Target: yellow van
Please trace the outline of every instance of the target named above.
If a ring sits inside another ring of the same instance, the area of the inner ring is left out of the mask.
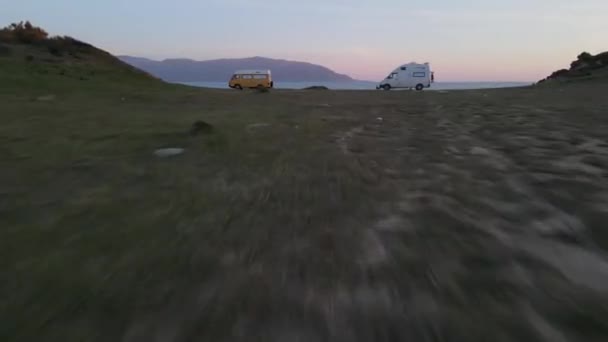
[[[234,89],[253,88],[272,88],[274,84],[273,83],[270,70],[239,70],[241,71],[236,71],[229,82],[229,87]]]

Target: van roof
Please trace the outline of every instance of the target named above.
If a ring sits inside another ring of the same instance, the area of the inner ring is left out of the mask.
[[[271,71],[269,70],[265,70],[260,69],[256,70],[239,70],[235,71],[235,74],[262,74],[266,75],[266,74],[270,75],[271,73]]]
[[[409,63],[403,64],[403,66],[414,65],[429,65],[429,63],[428,62],[422,63],[411,62]]]

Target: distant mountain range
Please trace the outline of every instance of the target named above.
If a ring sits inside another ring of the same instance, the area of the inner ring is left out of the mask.
[[[139,57],[125,56],[118,56],[122,61],[147,72],[166,81],[175,82],[189,82],[206,81],[211,82],[228,81],[235,70],[243,69],[271,69],[274,81],[301,82],[312,82],[316,81],[335,82],[346,82],[353,81],[352,77],[337,73],[325,67],[309,63],[257,57],[237,59],[222,59],[203,61],[198,61],[187,59],[167,59],[159,61]]]

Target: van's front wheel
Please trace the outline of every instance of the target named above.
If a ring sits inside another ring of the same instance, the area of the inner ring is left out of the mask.
[[[241,85],[238,84],[233,87],[238,90],[242,90],[243,89]]]
[[[381,88],[386,91],[389,91],[391,88],[392,87],[388,84],[386,84],[381,87]]]
[[[423,84],[420,84],[416,85],[415,89],[418,91],[422,91],[424,89],[424,85]]]

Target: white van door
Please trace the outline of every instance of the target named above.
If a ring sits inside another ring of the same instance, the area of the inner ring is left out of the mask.
[[[397,71],[399,79],[398,83],[396,87],[401,88],[407,88],[411,86],[409,86],[410,80],[412,78],[409,77],[410,73],[409,67],[405,66],[401,66],[403,67],[400,67],[398,71]]]
[[[413,69],[409,68],[408,67],[407,76],[407,80],[406,78],[407,83],[404,87],[411,88],[415,87],[416,79],[413,78]]]
[[[400,77],[399,73],[397,71],[393,71],[385,80],[385,83],[389,84],[391,87],[392,88],[397,88],[399,87]]]

